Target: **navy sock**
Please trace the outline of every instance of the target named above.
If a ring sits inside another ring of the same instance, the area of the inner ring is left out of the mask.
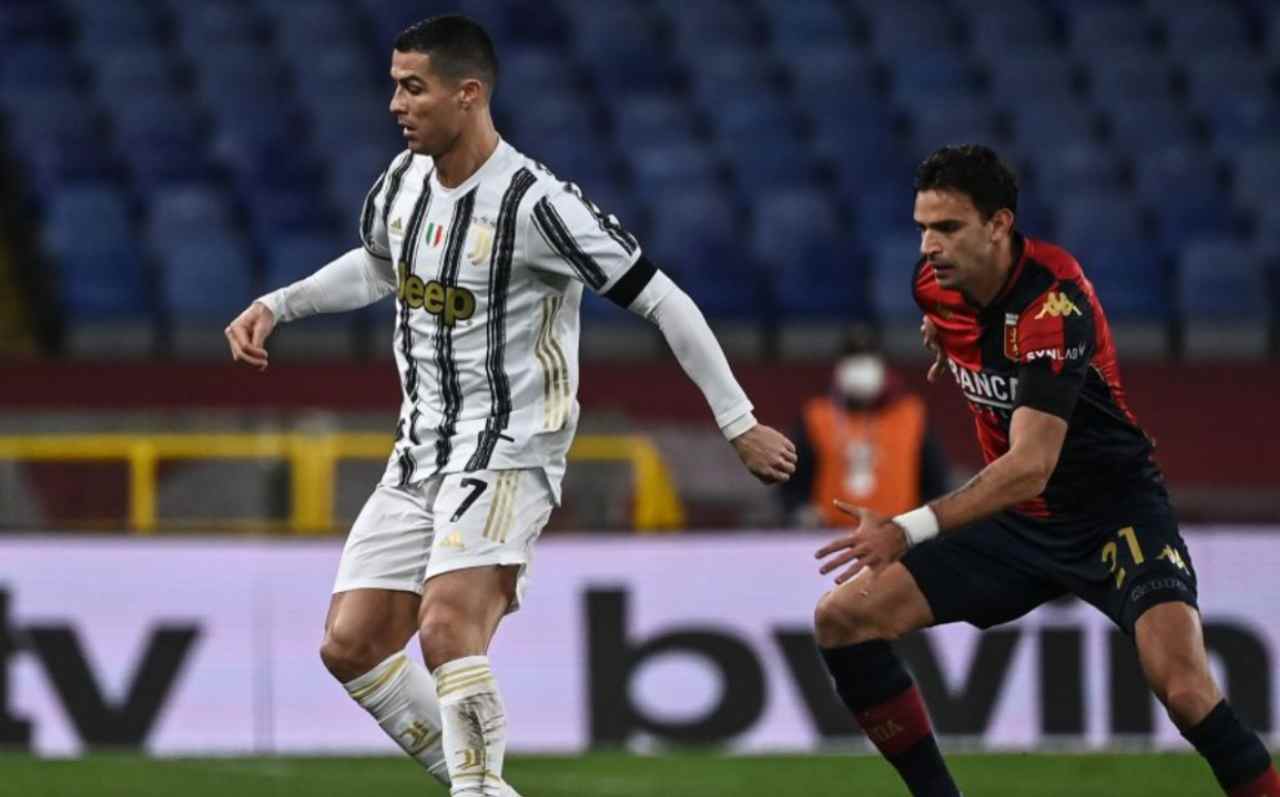
[[[1207,761],[1223,790],[1227,791],[1252,781],[1272,766],[1271,756],[1256,734],[1244,727],[1235,712],[1224,699],[1197,725],[1183,732],[1184,736]]]
[[[837,693],[876,747],[896,769],[914,797],[958,797],[960,793],[948,771],[934,737],[922,699],[911,678],[888,643],[881,639],[834,649],[822,649],[821,653],[834,680]]]

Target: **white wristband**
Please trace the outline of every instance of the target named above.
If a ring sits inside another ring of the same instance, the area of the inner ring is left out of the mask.
[[[892,521],[904,529],[909,548],[938,535],[940,530],[937,516],[927,504],[918,508],[894,517]]]

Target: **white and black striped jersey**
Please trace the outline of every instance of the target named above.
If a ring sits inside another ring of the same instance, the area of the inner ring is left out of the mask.
[[[557,495],[577,420],[579,309],[584,285],[627,306],[655,274],[634,238],[619,223],[586,200],[576,186],[562,181],[502,140],[493,154],[470,178],[454,189],[440,185],[430,157],[403,152],[374,184],[361,210],[360,231],[365,251],[393,267],[396,281],[395,356],[402,383],[402,407],[384,483],[411,484],[435,473],[532,467],[544,468]]]

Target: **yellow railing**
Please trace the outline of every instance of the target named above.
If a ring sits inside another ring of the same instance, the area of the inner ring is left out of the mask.
[[[0,436],[0,459],[23,461],[85,461],[124,460],[129,466],[129,523],[133,530],[144,535],[157,530],[156,463],[168,460],[252,459],[280,459],[289,462],[291,474],[291,506],[289,525],[296,533],[322,533],[335,528],[334,503],[337,464],[343,460],[387,460],[393,441],[388,435],[365,433],[339,433],[331,434],[133,434]],[[684,511],[668,470],[652,441],[642,436],[579,436],[568,454],[571,461],[617,461],[630,463],[632,470],[634,528],[649,531],[680,528],[684,521]]]

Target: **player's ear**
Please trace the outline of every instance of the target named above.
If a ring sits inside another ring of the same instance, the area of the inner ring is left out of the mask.
[[[991,233],[993,242],[1001,240],[1010,236],[1013,229],[1015,217],[1012,211],[1006,208],[1002,208],[994,213],[989,222],[992,227]]]
[[[473,105],[482,100],[484,93],[484,87],[480,80],[472,78],[468,78],[461,81],[458,95],[460,108],[465,111],[470,109]]]

